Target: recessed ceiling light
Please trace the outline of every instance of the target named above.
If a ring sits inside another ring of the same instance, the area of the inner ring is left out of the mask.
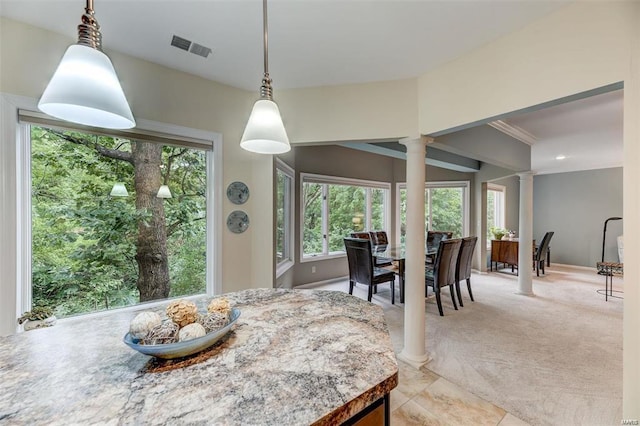
[[[557,160],[563,160],[567,157],[564,155],[559,155],[554,158]]]

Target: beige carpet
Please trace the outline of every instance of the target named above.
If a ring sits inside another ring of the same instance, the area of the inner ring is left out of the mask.
[[[472,281],[475,302],[471,302],[465,288],[463,294],[464,308],[454,311],[447,291],[443,300],[445,317],[439,317],[434,298],[427,299],[427,349],[433,359],[426,367],[444,378],[501,407],[533,425],[619,425],[622,415],[622,299],[611,299],[607,302],[595,290],[604,288],[604,278],[591,271],[551,265],[546,277],[534,278],[534,297],[517,295],[517,277],[506,273],[474,274]],[[402,347],[403,305],[391,306],[388,302],[389,293],[381,289],[375,299],[384,306],[392,337],[398,350]],[[621,291],[621,279],[616,277],[613,288]]]

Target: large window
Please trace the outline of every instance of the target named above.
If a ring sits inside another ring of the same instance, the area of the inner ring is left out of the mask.
[[[281,160],[276,159],[276,201],[275,205],[276,213],[276,276],[280,275],[292,266],[294,261],[293,256],[293,251],[294,241],[293,237],[294,217],[294,171]]]
[[[386,183],[357,180],[306,174],[302,174],[302,232],[303,237],[302,252],[302,259],[317,259],[321,257],[344,254],[344,238],[354,231],[385,230],[388,222],[388,212],[390,185]]]
[[[425,184],[425,226],[427,230],[452,231],[455,239],[468,235],[469,225],[469,182],[432,182]],[[406,184],[398,184],[399,233],[397,233],[401,244],[404,244],[406,236]]]
[[[208,157],[212,144],[199,146],[165,138],[160,142],[147,135],[143,138],[91,133],[72,129],[61,129],[26,124],[22,126],[31,148],[30,180],[31,232],[31,306],[50,306],[59,317],[123,307],[147,301],[206,293],[208,288],[207,236],[210,211],[208,198],[212,167]]]

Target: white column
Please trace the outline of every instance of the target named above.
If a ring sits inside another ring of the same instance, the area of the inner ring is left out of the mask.
[[[533,249],[532,245],[533,237],[533,172],[528,172],[518,173],[520,180],[519,220],[518,280],[519,287],[518,294],[527,295],[533,295],[532,286],[532,263]]]
[[[425,186],[426,176],[425,167],[426,144],[434,139],[423,137],[414,139],[404,139],[399,142],[407,147],[406,188],[407,194],[406,233],[405,288],[404,347],[398,357],[418,369],[429,360],[425,346],[425,250],[426,244],[425,237]]]

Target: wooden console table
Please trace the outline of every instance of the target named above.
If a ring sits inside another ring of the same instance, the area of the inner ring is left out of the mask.
[[[518,267],[518,239],[513,239],[511,240],[491,240],[491,247],[490,270],[493,271],[493,264],[496,263],[496,272],[498,269],[498,263],[502,263],[510,266],[513,273]]]

